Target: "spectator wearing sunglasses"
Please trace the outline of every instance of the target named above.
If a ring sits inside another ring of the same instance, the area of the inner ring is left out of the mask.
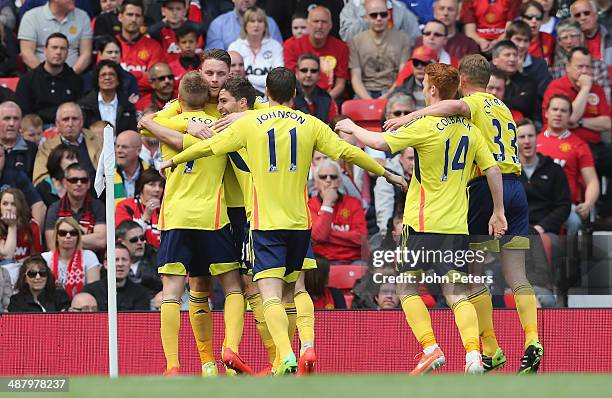
[[[345,5],[340,14],[340,28],[339,33],[342,40],[348,42],[357,34],[368,30],[368,19],[366,9],[366,0],[347,0]],[[389,13],[388,25],[390,29],[395,29],[405,33],[410,37],[412,46],[421,33],[417,16],[411,11],[406,6],[403,2],[396,0],[389,0],[387,3],[387,10]]]
[[[394,83],[395,77],[408,60],[411,48],[411,41],[409,36],[402,32],[388,27],[390,16],[387,6],[386,0],[369,0],[365,2],[366,16],[368,23],[368,30],[357,34],[349,42],[350,57],[349,64],[351,71],[351,82],[357,98],[369,99],[374,98],[385,98],[395,88]]]
[[[16,288],[18,292],[10,298],[10,303],[8,307],[8,312],[35,313],[41,313],[65,311],[70,305],[70,300],[66,291],[60,287],[56,287],[54,275],[53,274],[42,257],[38,255],[26,259],[20,270]]]
[[[48,248],[52,250],[57,242],[56,224],[58,219],[72,217],[76,222],[82,235],[79,240],[83,248],[96,251],[106,248],[106,235],[105,206],[98,200],[93,198],[90,188],[90,179],[85,169],[79,164],[72,164],[66,168],[63,183],[66,189],[66,193],[61,199],[50,206],[48,210],[45,225],[45,236]]]
[[[528,48],[528,52],[535,57],[544,59],[549,67],[553,64],[553,59],[555,44],[554,37],[548,33],[540,31],[540,29],[544,15],[544,9],[541,4],[533,0],[530,0],[522,5],[520,9],[520,20],[526,23],[529,27],[531,31],[531,40]],[[509,38],[507,34],[505,38]]]
[[[64,289],[71,298],[82,290],[84,285],[100,279],[100,262],[96,256],[92,251],[83,249],[82,244],[83,236],[81,232],[79,224],[71,217],[65,217],[58,220],[55,224],[52,237],[55,249],[42,253],[42,256],[56,279],[56,285]]]
[[[416,103],[416,110],[421,109],[425,107],[425,99],[423,95],[423,82],[425,75],[425,68],[428,64],[438,62],[439,60],[437,52],[434,49],[423,46],[416,48],[413,52],[410,60],[400,72],[396,81],[396,92],[402,92],[414,98]]]
[[[95,122],[101,120],[107,121],[113,125],[116,133],[126,130],[132,129],[136,129],[136,110],[133,103],[130,102],[127,95],[122,89],[122,81],[121,68],[116,62],[109,60],[102,60],[96,66],[93,73],[93,90],[91,91],[82,98],[78,102],[82,109],[84,118],[84,127],[89,128]]]
[[[593,1],[586,0],[576,0],[570,7],[571,16],[580,26],[580,28],[586,39],[586,45],[593,58],[602,59],[608,67],[609,71],[612,69],[612,33],[604,26],[598,23],[598,16],[596,7]]]
[[[363,206],[359,199],[342,193],[341,169],[338,163],[328,159],[320,161],[315,170],[315,185],[316,195],[311,198],[308,203],[312,216],[312,236],[313,250],[316,255],[327,258],[330,263],[354,263],[362,261],[362,250],[367,246],[367,228]]]
[[[136,109],[141,112],[146,108],[152,105],[158,106],[160,110],[171,100],[176,96],[175,83],[175,77],[169,65],[165,63],[161,62],[153,65],[148,72],[152,92],[149,93],[141,97],[136,104]]]
[[[131,220],[127,220],[119,224],[117,228],[116,235],[117,241],[125,246],[129,252],[131,263],[128,278],[134,283],[139,284],[149,290],[151,296],[155,295],[162,290],[162,285],[160,277],[157,271],[158,266],[157,261],[157,252],[156,248],[147,243],[147,238],[141,224]]]
[[[480,53],[480,48],[474,40],[468,37],[457,28],[457,19],[459,12],[459,0],[436,0],[433,5],[433,17],[444,24],[447,28],[446,33],[446,43],[443,47],[451,57],[458,60],[469,54]],[[416,40],[415,45],[417,47],[423,44],[422,36]]]
[[[328,124],[338,115],[338,108],[336,103],[328,93],[316,85],[320,77],[320,60],[318,56],[313,54],[303,54],[298,59],[296,71],[296,78],[298,82],[297,90],[297,94],[294,100],[293,108],[314,116]]]

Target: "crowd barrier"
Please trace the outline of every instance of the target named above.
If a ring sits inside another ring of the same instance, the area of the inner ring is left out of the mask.
[[[47,375],[100,375],[108,373],[108,342],[107,315],[103,313],[62,313],[58,314],[0,314],[0,376]],[[403,311],[354,311],[322,311],[316,313],[316,346],[318,371],[328,373],[407,373],[417,362],[413,359],[420,349],[405,321]],[[540,368],[542,372],[612,372],[612,323],[612,309],[539,309],[539,331],[545,350],[543,361]],[[163,373],[165,363],[159,333],[160,313],[120,313],[118,319],[119,375],[154,375]],[[464,352],[451,310],[433,310],[432,315],[434,330],[448,361],[443,372],[462,372],[464,363]],[[514,310],[496,310],[494,316],[497,337],[508,358],[508,365],[503,371],[512,373],[518,369],[523,350],[523,335],[517,314]],[[248,313],[245,320],[245,329],[240,351],[241,356],[258,371],[265,366],[267,357],[256,331],[252,314]],[[200,363],[190,326],[188,313],[181,313],[180,346],[181,373],[198,375]],[[223,313],[213,313],[215,353],[219,354],[223,336]],[[294,343],[297,351],[297,335]]]

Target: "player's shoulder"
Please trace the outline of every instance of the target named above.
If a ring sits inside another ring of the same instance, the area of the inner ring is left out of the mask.
[[[162,111],[169,110],[176,110],[177,112],[180,111],[180,105],[178,99],[172,99],[166,103],[162,109]]]
[[[419,116],[416,118],[411,120],[407,123],[401,126],[398,130],[399,131],[400,130],[407,129],[411,127],[416,127],[427,124],[428,125],[432,124],[440,119],[440,117],[432,116]]]
[[[269,102],[267,98],[265,97],[260,96],[256,96],[254,104],[254,108],[255,110],[264,109],[268,109],[269,107]]]

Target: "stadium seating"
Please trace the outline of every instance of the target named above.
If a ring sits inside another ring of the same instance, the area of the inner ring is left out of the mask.
[[[356,99],[345,101],[342,105],[342,114],[343,114],[349,117],[357,124],[362,127],[372,131],[382,131],[382,127],[381,122],[384,112],[386,101],[385,99]]]
[[[367,270],[367,266],[361,265],[332,265],[330,268],[328,286],[339,289],[343,292],[347,308],[351,308],[353,297],[351,290],[359,279],[364,275]]]
[[[18,77],[14,77],[10,78],[0,78],[0,86],[6,87],[14,92],[16,89],[19,79]]]

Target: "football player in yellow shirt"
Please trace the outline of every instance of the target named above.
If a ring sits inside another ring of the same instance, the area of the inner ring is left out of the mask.
[[[398,284],[398,292],[407,321],[423,349],[423,354],[411,375],[426,373],[445,364],[445,358],[436,341],[428,311],[418,292],[418,286],[424,271],[433,270],[435,281],[441,284],[447,304],[452,308],[466,353],[465,373],[470,374],[483,373],[476,310],[469,300],[465,256],[469,247],[467,218],[468,204],[466,193],[471,165],[475,163],[486,173],[486,179],[493,193],[494,211],[488,222],[488,230],[501,237],[506,227],[503,206],[502,180],[500,171],[479,130],[464,117],[455,115],[446,117],[429,116],[416,119],[396,130],[382,134],[371,132],[357,126],[349,119],[341,121],[336,125],[336,130],[352,134],[361,142],[378,150],[397,152],[409,147],[414,149],[415,162],[413,175],[405,204],[401,257],[398,266],[401,278]],[[434,104],[444,99],[454,98],[458,89],[459,75],[456,69],[447,64],[431,64],[426,67],[423,85],[423,94],[427,104]],[[409,252],[422,257],[403,257]]]
[[[470,119],[481,131],[503,174],[504,187],[504,205],[507,210],[508,228],[507,234],[501,241],[501,254],[502,272],[509,287],[512,288],[520,321],[525,334],[524,354],[519,369],[519,374],[536,373],[543,355],[543,348],[538,335],[537,308],[537,299],[525,271],[525,250],[529,250],[528,229],[528,206],[525,192],[519,178],[521,171],[518,153],[516,127],[510,112],[504,103],[492,95],[485,93],[490,76],[490,64],[482,55],[468,55],[461,60],[459,67],[461,92],[465,96],[460,100],[443,101],[405,116],[387,122],[384,128],[395,128],[419,116],[430,115],[444,116],[458,114]],[[493,309],[490,294],[484,284],[476,283],[471,286],[470,300],[477,309],[483,348],[483,360],[486,372],[504,366],[506,361],[505,354],[498,345],[494,330],[492,313]],[[470,201],[468,218],[470,233],[480,240],[487,235],[486,222],[491,213],[492,206],[490,193],[480,174],[480,170],[474,169],[474,177],[469,185]]]
[[[167,359],[167,375],[178,375],[178,330],[180,326],[179,308],[185,275],[189,274],[190,293],[189,298],[190,318],[201,358],[203,375],[208,376],[217,374],[212,345],[212,322],[208,300],[210,289],[210,275],[217,275],[226,294],[224,315],[226,344],[222,360],[229,367],[245,374],[253,371],[238,356],[238,348],[242,333],[244,313],[244,303],[239,272],[238,255],[233,244],[224,197],[223,180],[227,162],[227,156],[215,156],[202,163],[198,160],[187,164],[184,169],[169,173],[160,217],[161,241],[159,256],[159,272],[163,275],[164,299],[162,303],[161,324],[162,341]],[[189,72],[181,81],[179,88],[182,113],[164,122],[178,130],[185,129],[189,120],[198,120],[210,123],[215,119],[203,112],[204,102],[207,98],[208,87],[206,82],[198,72]],[[176,148],[182,149],[201,141],[193,136],[172,131],[175,136],[166,136],[164,129],[145,116],[140,123],[147,133],[154,133],[162,143],[162,154],[165,159],[177,153]]]
[[[307,179],[314,149],[335,158],[342,157],[377,175],[383,175],[391,183],[405,187],[406,183],[403,178],[390,173],[359,149],[341,140],[322,122],[314,117],[292,110],[290,106],[295,95],[297,82],[294,74],[286,68],[280,67],[272,70],[266,78],[267,96],[270,100],[270,109],[252,111],[222,132],[182,152],[163,164],[160,168],[173,167],[177,164],[202,157],[223,154],[246,148],[249,155],[249,165],[253,182],[251,227],[251,257],[254,277],[263,300],[264,315],[268,328],[282,359],[274,374],[296,373],[298,365],[287,334],[288,320],[281,302],[284,285],[296,281],[303,266],[310,240],[311,217],[307,204]]]

